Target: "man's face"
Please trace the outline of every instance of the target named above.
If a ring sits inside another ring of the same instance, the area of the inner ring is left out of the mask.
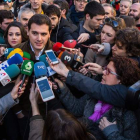
[[[30,0],[31,6],[33,10],[36,10],[40,8],[43,1],[44,0]]]
[[[74,0],[75,10],[78,12],[83,12],[87,3],[87,0]]]
[[[98,29],[101,24],[103,24],[104,15],[98,15],[94,17],[93,16],[92,20],[88,14],[86,15],[89,16],[88,19],[88,25],[91,30],[93,30]]]
[[[21,15],[21,19],[19,19],[19,20],[24,27],[27,32],[28,29],[28,22],[30,18],[34,15],[31,11],[30,13],[23,12]]]
[[[105,11],[105,18],[108,18],[113,17],[112,12],[112,8],[108,6],[105,6],[103,7]]]
[[[59,22],[60,18],[59,18],[55,15],[51,15],[52,16],[49,16],[50,21],[51,20],[52,25],[52,29],[55,29]]]
[[[0,25],[0,28],[5,31],[10,23],[14,21],[13,19],[8,19],[6,17]]]
[[[126,1],[121,1],[120,6],[120,14],[123,15],[128,15],[128,14],[130,10],[130,2]]]
[[[47,43],[49,38],[50,38],[49,26],[45,24],[41,25],[38,25],[34,23],[31,25],[31,27],[27,34],[28,34],[30,42],[32,46],[35,51],[39,51],[43,49]]]
[[[6,2],[11,10],[11,7],[12,9],[13,4],[12,0],[11,2],[6,1],[8,2]]]
[[[135,4],[133,4],[130,9],[129,16],[133,17],[136,21],[139,20],[140,14],[140,6],[139,6]]]

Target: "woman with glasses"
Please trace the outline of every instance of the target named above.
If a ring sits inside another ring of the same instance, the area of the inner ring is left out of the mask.
[[[125,85],[126,87],[130,86],[136,82],[140,79],[140,70],[137,63],[133,60],[128,58],[122,57],[112,57],[109,63],[103,72],[102,80],[101,83],[99,82],[72,71],[69,71],[66,67],[61,61],[56,65],[50,64],[51,68],[61,75],[67,78],[66,83],[77,88],[86,93],[87,94],[77,100],[71,93],[68,87],[58,79],[55,79],[59,86],[62,94],[59,94],[59,98],[65,106],[66,109],[75,116],[86,125],[90,132],[99,140],[131,140],[139,140],[138,130],[137,125],[137,121],[133,112],[122,108],[118,108],[115,106],[123,106],[121,100],[118,100],[118,96],[121,96],[121,99],[125,100],[125,96],[128,88],[125,89]],[[57,89],[57,87],[54,83],[52,88]],[[97,100],[93,99],[93,95]]]
[[[98,64],[102,66],[107,66],[105,65],[109,62],[107,62],[107,57],[104,55],[106,55],[111,51],[109,51],[112,46],[113,46],[115,42],[116,32],[126,27],[125,24],[124,20],[120,18],[106,18],[104,22],[103,27],[101,31],[101,34],[96,38],[100,41],[95,44],[93,44],[89,46],[86,46],[89,48],[87,52],[85,57],[85,61],[86,63],[91,62],[97,63]],[[103,51],[102,47],[105,47],[104,51]]]

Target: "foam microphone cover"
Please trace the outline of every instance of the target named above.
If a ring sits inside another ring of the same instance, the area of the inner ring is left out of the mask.
[[[63,44],[65,47],[70,48],[74,48],[75,47],[77,43],[76,40],[66,40]]]
[[[18,66],[15,64],[13,64],[9,66],[5,71],[7,73],[11,79],[15,77],[19,74],[20,74],[20,70]]]
[[[70,65],[69,66],[72,64],[74,57],[74,55],[67,51],[65,51],[61,54],[61,58],[60,58],[62,62],[66,65]]]
[[[23,64],[22,62],[21,70],[21,74],[29,76],[31,76],[31,75],[33,71],[34,66],[34,62],[30,60],[24,60]]]
[[[44,62],[47,68],[48,66],[49,68],[49,65],[46,59],[46,55],[44,55],[46,54],[42,55],[39,57],[39,61]]]
[[[7,55],[7,59],[8,59],[12,56],[17,53],[21,55],[22,58],[23,56],[23,51],[19,48],[17,48],[15,49],[9,53],[8,57]]]
[[[30,54],[26,52],[23,52],[23,59],[26,60],[30,60],[31,58]]]
[[[66,50],[62,48],[63,46],[63,44],[59,42],[56,42],[53,46],[52,50],[58,53],[61,53],[59,52]]]
[[[22,63],[23,61],[23,59],[20,54],[17,53],[15,54],[7,60],[8,64],[10,65],[14,64],[18,64],[17,65]]]
[[[5,53],[4,51],[4,55],[7,59],[7,55],[8,56],[10,52],[14,50],[14,48],[6,48]]]
[[[34,69],[34,73],[36,78],[39,78],[43,76],[47,76],[47,69],[44,63],[45,62],[37,62],[36,64],[35,62]]]

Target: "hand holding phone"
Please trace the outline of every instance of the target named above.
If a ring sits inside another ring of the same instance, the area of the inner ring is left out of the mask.
[[[45,52],[50,61],[54,64],[60,63],[59,62],[57,59],[57,58],[52,50],[49,50],[45,51]]]

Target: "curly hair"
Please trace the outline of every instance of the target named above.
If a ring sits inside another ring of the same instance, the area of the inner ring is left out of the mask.
[[[140,33],[138,29],[136,28],[128,28],[127,26],[127,28],[120,30],[117,32],[115,42],[119,42],[123,45],[122,46],[118,46],[119,49],[125,48],[126,49],[126,53],[131,55],[132,56],[140,56]]]
[[[109,60],[112,61],[114,64],[114,66],[116,70],[116,72],[119,76],[118,75],[118,79],[120,79],[121,83],[126,86],[130,86],[132,85],[140,79],[140,69],[139,69],[137,61],[134,60],[126,57],[120,57],[116,56],[118,57],[113,57]]]
[[[111,26],[116,33],[120,30],[126,28],[126,25],[124,19],[118,17],[114,18],[116,17],[110,17],[111,20],[114,21],[118,22],[118,26],[116,27],[115,28],[111,22],[106,22],[102,25],[104,26],[105,25]],[[96,36],[97,40],[101,43],[101,34],[100,34]]]

